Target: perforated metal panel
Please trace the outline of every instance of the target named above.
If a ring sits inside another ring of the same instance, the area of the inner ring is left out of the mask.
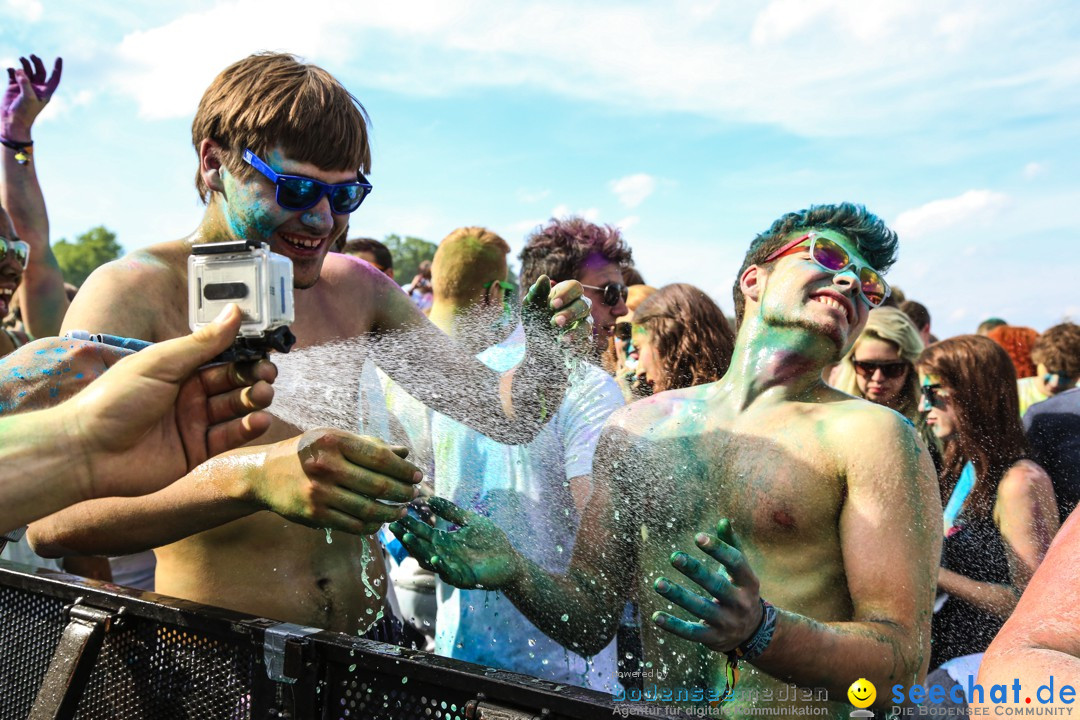
[[[107,634],[76,716],[80,720],[94,720],[101,718],[132,720],[147,718],[226,718],[230,720],[245,720],[251,717],[251,699],[253,664],[251,643],[238,644],[187,629],[128,620],[124,622],[128,629],[118,629]]]
[[[464,707],[477,693],[462,687],[437,686],[405,677],[388,675],[359,668],[351,672],[344,668],[332,668],[326,718],[340,720],[428,720],[465,720]]]
[[[64,608],[78,601],[114,619],[105,633],[74,717],[80,720],[262,720],[268,718],[339,720],[465,720],[465,705],[481,696],[554,720],[561,718],[587,719],[611,716],[615,707],[606,695],[466,664],[348,635],[324,633],[293,639],[286,644],[285,665],[296,684],[276,683],[266,678],[264,632],[278,623],[224,610],[61,575],[22,573],[15,565],[0,561],[0,720],[26,720],[68,621]]]
[[[7,587],[0,586],[0,656],[3,660],[0,666],[0,720],[26,720],[45,675],[54,649],[64,629],[63,610],[65,603],[60,599]]]

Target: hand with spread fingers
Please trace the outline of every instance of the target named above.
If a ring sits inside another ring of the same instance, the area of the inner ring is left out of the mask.
[[[702,592],[690,591],[662,576],[653,583],[655,591],[672,603],[687,611],[699,621],[690,623],[660,610],[652,615],[653,622],[661,628],[682,638],[702,644],[714,651],[730,652],[751,638],[761,624],[764,610],[760,600],[758,578],[749,565],[728,519],[720,519],[715,536],[700,532],[695,538],[698,547],[720,564],[720,569],[712,570],[703,562],[682,551],[674,552],[671,557],[671,565],[695,583]]]
[[[35,55],[31,55],[30,59],[20,58],[21,69],[8,68],[8,82],[0,104],[0,129],[9,140],[25,141],[29,140],[29,131],[35,119],[48,103],[59,84],[62,72],[62,59],[57,57],[51,75],[47,74],[43,61]]]
[[[489,519],[459,507],[444,498],[432,497],[427,504],[435,515],[459,527],[454,531],[436,529],[413,517],[407,515],[389,527],[422,566],[437,573],[447,583],[463,589],[499,589],[511,583],[520,573],[519,555],[511,545],[502,530]]]
[[[266,448],[265,459],[241,494],[244,500],[292,521],[312,527],[334,529],[361,535],[372,535],[385,523],[401,518],[406,513],[406,504],[418,496],[423,475],[417,467],[406,460],[408,448],[389,445],[377,439],[334,429],[316,429]]]

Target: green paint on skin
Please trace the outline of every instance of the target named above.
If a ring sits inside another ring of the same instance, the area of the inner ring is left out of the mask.
[[[231,232],[235,238],[268,241],[280,223],[280,219],[277,215],[279,211],[272,188],[267,196],[260,192],[257,181],[239,182],[229,171],[223,170],[222,175],[225,187],[224,216]],[[270,161],[271,167],[276,163]]]

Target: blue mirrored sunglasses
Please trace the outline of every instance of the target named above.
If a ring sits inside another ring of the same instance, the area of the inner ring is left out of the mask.
[[[278,174],[253,152],[245,148],[242,158],[246,162],[276,185],[276,201],[284,209],[295,211],[303,211],[315,206],[325,196],[329,197],[331,211],[335,214],[342,215],[354,212],[372,190],[372,186],[361,173],[357,172],[357,181],[337,184],[328,184],[312,178],[301,176]]]

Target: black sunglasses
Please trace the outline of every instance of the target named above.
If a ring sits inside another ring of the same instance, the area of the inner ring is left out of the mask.
[[[628,286],[622,283],[609,283],[601,287],[582,284],[583,288],[597,290],[602,292],[602,304],[609,306],[616,306],[620,301],[625,302],[628,297]]]
[[[276,185],[276,201],[284,210],[303,211],[315,206],[324,195],[328,196],[332,213],[342,215],[354,212],[372,190],[372,185],[357,171],[357,181],[337,184],[328,184],[312,178],[301,176],[278,174],[249,149],[245,149],[241,158]]]
[[[908,363],[903,361],[881,362],[851,360],[856,371],[861,377],[869,379],[875,374],[875,371],[880,370],[884,378],[889,379],[895,379],[901,377],[908,367]]]

